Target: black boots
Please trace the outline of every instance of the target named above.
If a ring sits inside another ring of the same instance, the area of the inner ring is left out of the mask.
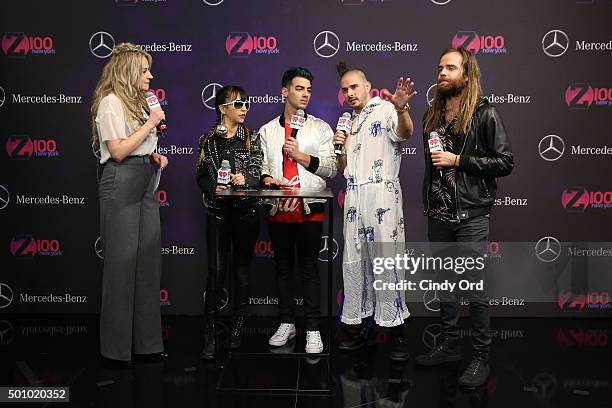
[[[209,360],[215,359],[215,354],[218,348],[215,323],[214,318],[208,318],[206,322],[204,341],[204,347],[201,354],[202,359]],[[229,342],[230,349],[234,350],[239,348],[241,346],[244,326],[245,318],[243,315],[237,315],[233,319]]]
[[[458,380],[459,385],[463,387],[475,388],[485,384],[489,376],[490,372],[488,362],[488,352],[475,352],[474,356],[467,368]],[[427,353],[419,355],[415,359],[418,364],[425,366],[432,366],[450,362],[454,362],[462,360],[459,348],[457,344],[452,344],[451,342],[443,340],[436,348]]]
[[[342,336],[338,344],[338,349],[346,351],[354,351],[373,344],[374,342],[373,336],[374,330],[373,320],[371,318],[363,321],[361,325],[343,325]],[[410,359],[407,343],[406,323],[392,328],[391,329],[392,344],[390,354],[390,359],[399,362],[404,362]]]
[[[458,380],[459,385],[466,387],[479,387],[486,383],[490,373],[488,362],[488,356],[483,353],[476,353],[469,365],[462,375]]]
[[[368,319],[363,321],[360,325],[351,325],[343,324],[342,337],[338,344],[338,349],[345,351],[352,351],[360,349],[366,345],[373,331],[373,323],[371,319]]]
[[[428,353],[418,355],[415,359],[416,363],[425,366],[432,366],[461,360],[461,354],[458,345],[454,344],[444,340]]]
[[[403,323],[402,325],[391,328],[392,346],[390,352],[390,359],[394,361],[400,362],[404,362],[409,360],[410,356],[408,351],[407,340],[407,324]]]

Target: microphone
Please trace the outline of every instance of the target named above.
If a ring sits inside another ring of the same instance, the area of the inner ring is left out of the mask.
[[[295,114],[291,116],[290,123],[291,132],[289,137],[296,138],[299,130],[304,126],[305,120],[305,114],[302,109],[298,109]],[[282,151],[283,155],[283,163],[286,155],[290,160],[294,160]]]
[[[337,125],[336,130],[344,132],[347,136],[349,134],[352,126],[351,114],[349,112],[345,112],[339,119]],[[342,154],[342,145],[337,143],[334,147],[334,152],[337,156]]]
[[[302,128],[305,122],[305,115],[304,110],[300,109],[296,111],[296,114],[292,115],[290,122],[290,127],[292,130],[290,136],[291,137],[296,138],[297,136],[298,131]]]
[[[432,131],[431,133],[430,131],[428,142],[430,153],[436,152],[440,152],[444,151],[444,147],[441,139],[439,135],[436,131]],[[443,176],[442,173],[442,168],[439,168],[441,178]]]
[[[153,92],[149,91],[144,95],[150,110],[154,109],[155,108],[161,108],[160,104],[157,98]],[[166,131],[168,127],[165,121],[166,120],[161,120],[157,126],[157,129],[161,132],[162,132]]]

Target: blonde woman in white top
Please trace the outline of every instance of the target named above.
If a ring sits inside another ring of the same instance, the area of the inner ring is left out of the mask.
[[[163,356],[159,296],[161,273],[161,241],[159,211],[155,188],[156,171],[162,171],[168,164],[167,158],[155,152],[157,145],[156,127],[166,116],[159,107],[149,111],[143,94],[149,90],[149,82],[153,77],[150,71],[152,60],[150,55],[133,44],[125,43],[115,47],[95,90],[92,108],[92,141],[100,147],[101,163],[104,167],[99,187],[100,209],[100,223],[104,263],[100,325],[101,355],[109,359],[126,362],[132,361],[132,354]]]

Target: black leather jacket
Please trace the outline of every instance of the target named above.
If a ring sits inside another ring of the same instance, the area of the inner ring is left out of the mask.
[[[249,158],[245,161],[243,170],[246,182],[250,186],[258,186],[261,170],[262,153],[258,133],[250,134],[251,149],[246,149],[246,138],[249,130],[242,125],[234,138],[225,145],[225,151],[220,151],[219,136],[215,134],[215,127],[200,137],[196,175],[197,182],[203,193],[204,206],[210,211],[220,211],[229,207],[240,208],[250,208],[260,204],[260,199],[253,197],[218,200],[215,196],[215,191],[217,179],[217,172],[223,159],[228,159],[232,168],[232,172],[236,174],[235,160],[231,158],[236,156],[237,152],[248,153]]]
[[[497,188],[496,178],[505,176],[510,174],[514,166],[512,148],[501,118],[495,107],[483,98],[477,107],[473,117],[471,125],[460,151],[460,158],[456,173],[456,185],[455,200],[457,204],[457,219],[462,220],[490,213],[496,196]],[[428,134],[423,133],[423,137],[425,160],[426,167],[424,175],[423,190],[424,213],[426,216],[429,208],[428,196],[431,180],[431,175],[434,170],[428,146]]]

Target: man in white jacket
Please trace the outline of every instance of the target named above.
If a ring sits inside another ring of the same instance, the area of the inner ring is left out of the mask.
[[[396,268],[386,269],[381,274],[373,275],[373,259],[382,256],[392,257],[402,250],[405,241],[402,192],[399,180],[401,157],[400,143],[413,134],[413,124],[409,114],[409,101],[416,93],[409,78],[400,78],[394,94],[387,93],[388,102],[370,95],[371,85],[361,69],[348,69],[344,63],[338,63],[338,69],[341,79],[340,85],[346,99],[353,109],[352,129],[348,136],[340,131],[336,132],[334,143],[343,145],[343,154],[338,157],[338,169],[343,171],[347,182],[346,197],[344,207],[344,234],[343,269],[344,299],[341,320],[345,325],[346,338],[340,341],[339,348],[343,350],[353,350],[363,347],[370,332],[372,316],[377,325],[392,328],[393,345],[390,358],[397,361],[406,361],[409,357],[406,345],[404,321],[410,314],[407,308],[404,290],[375,290],[374,280],[379,280],[385,283],[401,282],[404,278],[404,271]]]
[[[279,298],[280,326],[268,343],[279,348],[295,337],[293,267],[296,255],[302,280],[306,326],[306,353],[322,353],[323,346],[318,325],[320,314],[320,284],[318,266],[318,256],[322,235],[325,200],[315,199],[287,198],[269,201],[268,223],[271,240],[274,249]],[[285,186],[315,189],[325,189],[326,179],[336,176],[336,161],[333,151],[333,131],[327,123],[311,115],[305,114],[302,126],[293,138],[290,125],[298,110],[306,111],[311,96],[313,76],[306,68],[294,67],[284,73],[282,80],[282,93],[286,100],[283,113],[261,127],[259,132],[263,154],[262,173],[261,180],[264,186]]]

